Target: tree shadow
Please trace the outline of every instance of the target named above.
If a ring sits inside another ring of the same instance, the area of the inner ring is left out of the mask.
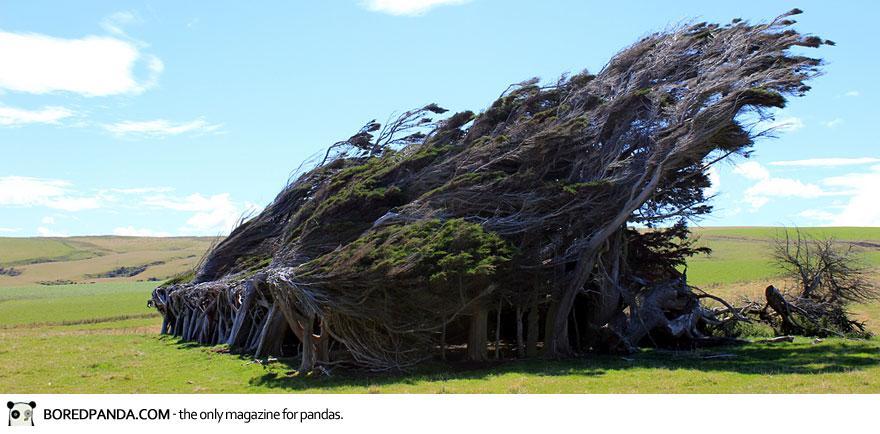
[[[572,359],[554,361],[538,359],[488,363],[484,364],[431,362],[404,373],[375,373],[353,370],[335,369],[331,375],[301,376],[295,374],[296,360],[285,360],[268,367],[266,374],[250,379],[250,385],[292,391],[320,388],[330,392],[342,389],[365,388],[368,392],[385,385],[412,385],[428,382],[440,382],[452,380],[478,380],[505,374],[521,374],[539,377],[570,376],[599,377],[610,371],[637,369],[687,369],[708,372],[728,372],[757,375],[808,375],[849,372],[880,366],[880,346],[876,340],[860,341],[833,340],[815,344],[808,342],[773,344],[752,344],[687,351],[644,350],[634,355],[625,357],[592,354]]]

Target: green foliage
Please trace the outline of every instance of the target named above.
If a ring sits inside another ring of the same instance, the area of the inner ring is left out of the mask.
[[[192,282],[195,278],[195,270],[189,270],[179,274],[164,282],[161,286],[167,286],[186,283]]]
[[[761,88],[751,88],[746,90],[742,91],[742,95],[743,103],[753,104],[770,107],[784,108],[787,100],[780,94],[774,91]]]
[[[425,198],[450,190],[453,190],[464,186],[475,185],[486,182],[498,181],[503,179],[509,175],[502,171],[491,171],[489,172],[474,172],[462,174],[455,177],[451,181],[425,193],[420,197]]]
[[[509,245],[495,233],[487,232],[478,224],[459,219],[442,221],[434,219],[409,224],[386,227],[360,238],[341,252],[334,252],[326,256],[335,258],[339,255],[347,256],[355,272],[370,271],[386,274],[396,274],[404,271],[414,276],[426,277],[430,283],[441,284],[461,279],[488,278],[510,261],[513,251]]]
[[[773,328],[763,323],[749,323],[738,321],[727,323],[723,326],[713,330],[713,335],[724,337],[747,338],[770,338],[776,336],[776,334]]]
[[[567,184],[563,184],[562,187],[563,191],[573,195],[576,194],[583,189],[593,188],[597,188],[610,185],[609,181],[605,179],[600,179],[587,182],[582,182]]]

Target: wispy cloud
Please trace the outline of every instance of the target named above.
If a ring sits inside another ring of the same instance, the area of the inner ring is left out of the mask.
[[[736,166],[733,172],[755,183],[744,191],[743,201],[751,205],[753,211],[758,210],[774,198],[795,198],[812,199],[822,197],[836,197],[841,199],[833,202],[824,201],[827,205],[820,208],[813,207],[800,212],[796,215],[811,221],[834,226],[880,226],[880,201],[877,194],[877,186],[880,186],[880,163],[859,171],[824,178],[816,183],[805,182],[798,179],[773,176],[770,170],[757,162],[749,161]],[[880,162],[879,158],[865,157],[863,158],[833,158],[780,161],[770,163],[770,165],[805,169],[820,167],[834,167],[872,164]]]
[[[0,177],[0,205],[9,206],[20,206],[25,207],[40,206],[67,211],[79,211],[89,209],[95,209],[101,207],[101,198],[97,196],[79,195],[71,189],[71,183],[63,180],[12,176]]]
[[[806,183],[796,179],[777,177],[773,177],[767,169],[759,163],[752,161],[737,165],[732,172],[756,182],[744,192],[743,200],[752,206],[752,211],[756,211],[768,203],[773,197],[785,197],[814,198],[826,195],[822,188],[814,184]]]
[[[826,209],[812,209],[802,212],[802,216],[834,226],[880,226],[880,201],[877,194],[877,187],[880,183],[880,166],[874,166],[865,172],[855,172],[840,176],[830,177],[823,180],[821,184],[840,190],[850,198],[841,206],[830,207]]]
[[[843,95],[847,97],[856,97],[860,96],[860,92],[856,90],[852,90],[844,93]]]
[[[710,186],[704,190],[704,194],[706,197],[714,195],[718,193],[720,189],[721,184],[721,180],[719,171],[717,165],[713,165],[708,168],[707,175],[710,182]]]
[[[200,118],[186,122],[175,122],[164,119],[151,120],[145,121],[125,121],[103,125],[104,129],[118,136],[143,137],[163,137],[187,134],[201,134],[217,132],[222,128],[222,124],[214,124],[207,122],[204,118]]]
[[[228,193],[224,193],[208,196],[196,193],[188,196],[182,197],[167,195],[160,195],[148,196],[142,200],[142,205],[147,207],[180,211],[193,212],[192,216],[186,220],[186,225],[180,228],[181,233],[207,234],[227,233],[234,228],[240,218],[255,207],[251,204],[239,205],[233,201]]]
[[[3,66],[0,70],[0,90],[39,94],[58,92],[69,92],[91,97],[124,94],[139,94],[154,85],[164,68],[162,61],[156,56],[142,52],[137,43],[113,37],[99,36],[87,36],[76,39],[59,38],[43,34],[0,31],[0,57],[3,61]],[[146,69],[146,77],[137,77],[134,72],[139,69]]]
[[[777,161],[769,163],[770,166],[791,167],[834,167],[880,163],[880,158],[870,157],[861,157],[859,158],[821,158],[797,160]]]
[[[68,236],[67,233],[53,230],[49,228],[40,226],[37,229],[38,236],[43,237],[64,237]]]
[[[18,108],[0,105],[0,125],[5,126],[17,126],[29,124],[57,124],[62,120],[74,116],[74,112],[64,107],[54,106],[47,106],[40,109],[32,110]]]
[[[138,20],[137,15],[131,11],[119,11],[107,16],[101,23],[101,27],[109,33],[120,36],[128,36],[124,30],[124,27],[130,25]]]
[[[22,229],[18,228],[14,228],[0,227],[0,233],[15,233],[20,231]]]
[[[468,2],[471,0],[365,0],[360,3],[369,10],[399,16],[403,15],[410,16],[416,16],[424,14],[435,7],[447,5],[460,5]]]
[[[825,122],[821,123],[828,128],[835,128],[840,125],[844,123],[844,120],[841,118],[835,118],[835,119]]]
[[[797,131],[805,127],[805,124],[801,118],[793,116],[789,116],[781,118],[762,122],[757,126],[761,130],[770,130],[780,132],[792,132]]]
[[[41,207],[72,212],[88,210],[97,210],[114,213],[127,210],[136,210],[141,213],[158,212],[166,215],[164,220],[172,222],[179,218],[177,233],[191,235],[214,235],[228,233],[239,221],[241,217],[252,214],[257,208],[254,204],[234,201],[229,193],[206,195],[199,193],[184,195],[174,194],[173,189],[166,187],[109,188],[86,191],[77,190],[71,182],[65,180],[15,176],[0,177],[0,207]],[[113,233],[118,235],[157,236],[168,236],[172,234],[167,230],[148,229],[132,226],[121,226],[114,229]],[[55,216],[42,217],[38,233],[43,236],[64,236],[51,228],[56,222]]]
[[[136,188],[113,188],[106,190],[114,193],[129,194],[159,193],[163,193],[173,191],[174,189],[170,187],[140,187]]]
[[[757,162],[749,161],[738,164],[734,167],[733,172],[742,176],[750,180],[763,180],[770,177],[769,171],[764,166]]]

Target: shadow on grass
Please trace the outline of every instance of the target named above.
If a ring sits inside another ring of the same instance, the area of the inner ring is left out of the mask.
[[[682,369],[709,372],[730,372],[749,375],[780,375],[784,374],[807,375],[855,371],[880,366],[880,344],[877,340],[865,341],[835,341],[819,343],[751,344],[741,346],[713,348],[709,350],[678,352],[647,350],[626,358],[604,355],[587,355],[580,358],[556,361],[540,360],[529,360],[502,362],[480,365],[460,363],[432,363],[421,366],[410,372],[379,374],[347,370],[335,370],[330,377],[303,377],[286,375],[285,370],[296,370],[295,361],[282,361],[278,367],[282,370],[267,368],[267,373],[250,380],[250,385],[292,390],[321,388],[330,391],[336,388],[371,388],[398,384],[413,385],[424,382],[439,382],[451,380],[478,380],[505,374],[521,374],[539,377],[570,376],[599,377],[610,371],[638,369]]]

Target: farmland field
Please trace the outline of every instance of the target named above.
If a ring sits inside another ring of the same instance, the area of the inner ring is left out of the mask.
[[[162,280],[191,269],[199,260],[215,239],[208,237],[189,237],[155,238],[103,236],[99,237],[41,238],[0,238],[0,267],[17,270],[14,275],[0,274],[0,288],[35,284],[60,283],[83,283]],[[144,270],[130,276],[107,277],[108,273],[117,271],[122,267],[143,267]]]
[[[747,345],[691,351],[645,350],[631,357],[597,356],[554,362],[539,360],[500,363],[484,366],[435,365],[404,374],[369,375],[334,372],[331,377],[310,378],[292,375],[298,361],[284,359],[263,364],[246,357],[226,353],[222,347],[201,346],[157,335],[161,319],[145,305],[151,289],[157,284],[148,277],[164,278],[192,267],[212,240],[204,238],[149,239],[145,238],[91,237],[84,239],[0,239],[0,267],[11,266],[25,271],[17,277],[0,276],[0,388],[6,393],[240,393],[265,392],[354,393],[765,393],[880,393],[880,340],[812,339],[799,338],[793,343]],[[733,299],[741,295],[759,295],[768,283],[785,286],[769,261],[770,239],[780,231],[775,228],[703,228],[696,231],[701,243],[714,249],[712,256],[695,258],[687,266],[691,282],[711,292]],[[843,242],[853,242],[866,262],[880,268],[880,228],[807,229],[810,235],[830,234]],[[106,272],[116,267],[141,265],[162,261],[133,277],[91,278],[86,275]],[[880,332],[880,303],[851,307],[874,332]],[[35,282],[62,280],[82,283],[62,285],[42,285]]]

